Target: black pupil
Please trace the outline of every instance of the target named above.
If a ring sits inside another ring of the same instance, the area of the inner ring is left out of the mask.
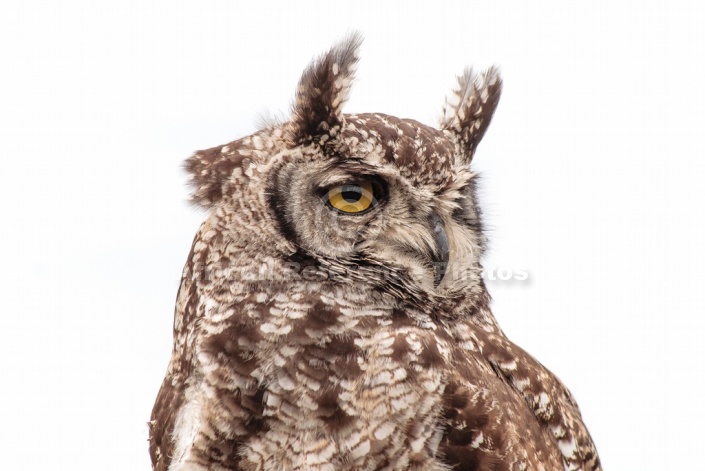
[[[341,194],[344,200],[349,203],[353,203],[357,202],[361,199],[362,195],[362,190],[359,186],[349,185],[344,185]]]

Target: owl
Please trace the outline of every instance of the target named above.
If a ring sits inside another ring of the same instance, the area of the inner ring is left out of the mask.
[[[601,470],[598,454],[571,393],[548,369],[505,337],[490,310],[490,298],[482,278],[483,232],[471,161],[498,104],[503,83],[495,68],[477,74],[467,69],[445,105],[439,128],[379,113],[342,114],[351,87],[361,38],[353,33],[309,65],[300,79],[289,121],[269,124],[250,136],[194,154],[185,165],[192,179],[193,200],[208,211],[189,252],[176,302],[173,353],[149,422],[152,468],[159,471],[274,470]]]

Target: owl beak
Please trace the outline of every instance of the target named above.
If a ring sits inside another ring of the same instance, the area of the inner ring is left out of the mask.
[[[435,249],[432,254],[432,258],[434,266],[434,286],[437,287],[444,278],[449,259],[449,242],[443,221],[438,214],[434,211],[429,218],[429,223],[434,235]]]

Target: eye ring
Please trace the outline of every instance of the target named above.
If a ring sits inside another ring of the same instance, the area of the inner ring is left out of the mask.
[[[370,181],[357,181],[331,187],[325,194],[324,199],[329,207],[343,214],[359,215],[365,213],[376,206],[378,202],[375,185]]]

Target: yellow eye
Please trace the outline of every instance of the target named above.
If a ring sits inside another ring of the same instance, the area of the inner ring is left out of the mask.
[[[364,212],[376,203],[373,186],[371,182],[358,182],[360,183],[347,184],[334,187],[329,190],[326,195],[327,201],[330,206],[341,212],[351,214]]]

